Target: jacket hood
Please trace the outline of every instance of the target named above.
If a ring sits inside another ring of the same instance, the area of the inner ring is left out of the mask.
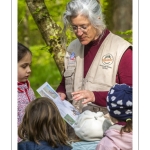
[[[122,136],[120,133],[120,130],[118,130],[112,126],[113,127],[109,127],[111,128],[105,132],[105,136],[106,136],[113,141],[116,146],[123,150],[131,150],[132,148],[132,132],[129,133],[123,132]]]
[[[29,89],[30,85],[29,81],[28,80],[25,82],[18,82],[18,92],[24,92],[26,90],[24,89]]]

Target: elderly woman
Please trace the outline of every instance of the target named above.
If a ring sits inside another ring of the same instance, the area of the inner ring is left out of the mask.
[[[100,4],[98,0],[71,0],[67,5],[66,10],[63,16],[64,22],[64,34],[66,31],[67,27],[71,27],[75,34],[77,38],[69,44],[66,50],[65,63],[65,70],[64,75],[60,84],[57,89],[57,93],[58,92],[62,100],[67,99],[81,112],[84,110],[89,109],[94,111],[95,106],[99,105],[99,107],[103,112],[103,107],[106,107],[106,97],[108,92],[112,86],[116,83],[120,84],[125,83],[132,86],[132,45],[128,42],[122,38],[114,34],[106,28]],[[66,37],[64,36],[63,44],[65,44]]]

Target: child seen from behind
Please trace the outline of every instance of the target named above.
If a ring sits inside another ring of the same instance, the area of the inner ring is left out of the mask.
[[[113,86],[108,93],[107,100],[107,108],[111,119],[114,124],[105,132],[104,136],[97,146],[96,149],[97,150],[132,150],[132,87],[129,86],[125,84],[117,84]]]
[[[36,99],[28,104],[25,111],[25,116],[24,114],[23,120],[18,129],[18,131],[19,137],[23,139],[23,141],[19,143],[18,144],[18,150],[37,150],[35,149],[42,150],[71,150],[71,148],[67,141],[68,141],[68,138],[66,130],[66,123],[61,116],[57,107],[54,102],[50,99],[45,97],[41,97]]]

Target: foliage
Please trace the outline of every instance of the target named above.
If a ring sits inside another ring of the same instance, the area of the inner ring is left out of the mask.
[[[112,0],[100,0],[100,2],[102,6],[102,11],[104,15],[105,22],[108,29],[112,30],[113,26],[112,28],[112,15],[114,3]]]
[[[132,30],[128,30],[124,32],[118,31],[117,30],[116,34],[124,37],[124,39],[131,43],[132,43]]]
[[[48,81],[46,82],[50,83],[53,88],[56,89],[60,82],[61,78],[61,76],[57,67],[54,61],[53,56],[49,53],[47,49],[48,49],[45,45],[45,43],[39,31],[37,26],[34,21],[30,13],[28,11],[28,24],[29,32],[27,33],[29,38],[29,47],[33,54],[32,61],[32,65],[31,70],[32,68],[32,73],[29,79],[30,81],[31,86],[35,92],[36,96],[39,96],[36,90],[39,87],[45,82]],[[64,10],[65,10],[66,4],[69,0],[45,0],[45,4],[46,4],[48,11],[49,9],[50,14],[55,22],[62,27],[62,19],[61,17]],[[27,10],[26,12],[27,6],[25,0],[18,0],[18,41],[24,44],[24,24],[23,20],[26,16]],[[71,37],[69,33],[68,40],[69,38],[71,42]]]
[[[53,58],[52,57],[49,52],[44,49],[43,51],[43,45],[39,45],[37,46],[31,46],[30,49],[32,52],[32,63],[31,68],[32,72],[30,77],[29,78],[31,86],[32,87],[34,91],[36,91],[38,87],[40,87],[43,83],[47,81],[54,89],[56,89],[60,82],[61,78],[61,76],[58,70]],[[36,92],[35,93],[37,97],[38,95],[38,93]]]

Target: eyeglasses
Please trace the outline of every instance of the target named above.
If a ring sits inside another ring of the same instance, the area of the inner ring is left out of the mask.
[[[72,29],[74,32],[78,32],[79,28],[82,32],[86,33],[84,32],[87,32],[87,30],[90,24],[86,24],[88,25],[84,25],[78,26],[72,25]]]

